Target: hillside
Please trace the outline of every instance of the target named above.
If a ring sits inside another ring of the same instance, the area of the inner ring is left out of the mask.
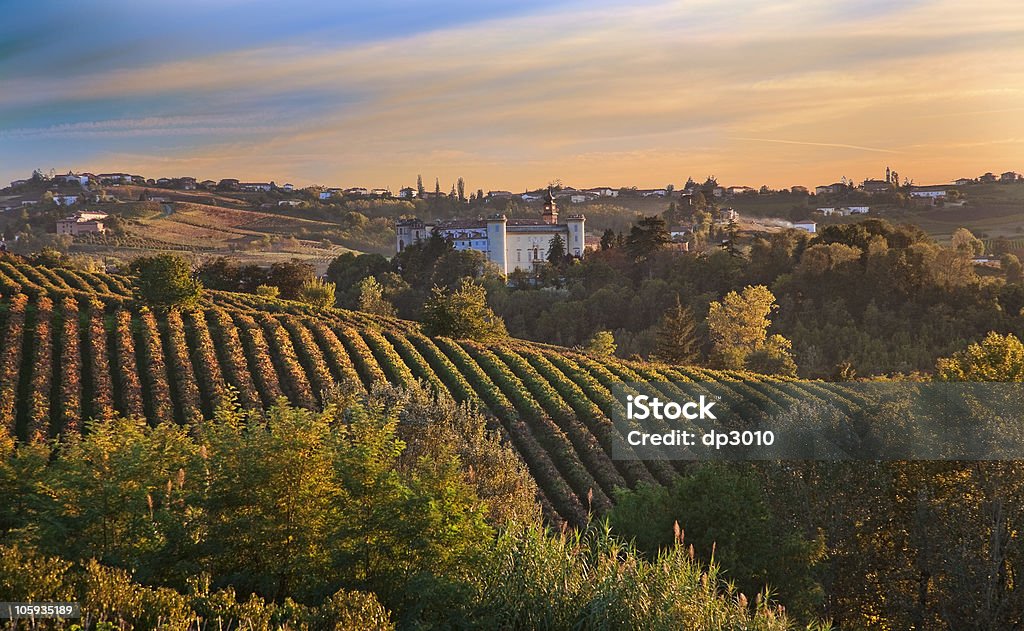
[[[24,441],[80,430],[84,419],[116,413],[146,417],[152,424],[211,418],[216,403],[233,388],[241,407],[266,407],[281,396],[298,406],[316,408],[331,389],[344,383],[365,390],[382,381],[403,385],[419,380],[490,411],[537,481],[548,519],[583,525],[591,508],[600,514],[611,508],[613,489],[647,483],[671,484],[685,469],[685,462],[612,460],[611,449],[617,435],[611,421],[619,404],[610,392],[628,382],[653,382],[649,395],[685,397],[671,382],[698,382],[748,417],[776,411],[795,398],[843,400],[839,387],[823,383],[787,381],[745,374],[594,358],[563,348],[516,341],[490,346],[422,335],[415,323],[341,310],[320,311],[297,303],[267,300],[243,294],[208,291],[201,309],[159,315],[133,302],[128,277],[42,267],[0,258],[0,422]]]

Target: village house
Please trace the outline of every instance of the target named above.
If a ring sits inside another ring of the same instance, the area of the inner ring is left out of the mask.
[[[620,192],[618,189],[614,189],[609,187],[596,187],[594,188],[586,189],[586,192],[602,197],[618,197]]]
[[[807,220],[808,221],[801,221],[793,223],[793,228],[805,231],[811,234],[816,234],[816,222]]]
[[[82,186],[87,186],[89,182],[89,176],[85,174],[75,174],[71,172],[64,175],[58,175],[55,179],[60,182],[72,184],[78,184]]]
[[[271,183],[255,182],[251,182],[249,183],[238,183],[241,190],[248,192],[268,192],[272,190],[273,186]]]
[[[398,197],[402,199],[412,199],[416,197],[416,189],[411,187],[404,187],[399,190]]]
[[[933,200],[940,199],[945,199],[947,192],[947,187],[941,185],[937,186],[920,186],[912,187],[908,195],[913,198],[925,198]]]
[[[809,190],[806,186],[795,185],[790,188],[790,192],[793,194],[809,194]]]
[[[1015,172],[1009,171],[1001,174],[999,181],[1003,183],[1010,183],[1017,182],[1021,176]]]
[[[815,187],[815,193],[819,195],[822,194],[836,194],[844,192],[847,189],[847,185],[840,183],[834,183],[829,185],[819,186]]]
[[[732,196],[739,195],[747,193],[753,193],[757,191],[751,187],[745,186],[731,186],[726,189],[727,193]]]
[[[975,180],[972,178],[960,178],[954,181],[957,186],[963,186],[975,183]]]
[[[77,203],[79,199],[79,195],[71,194],[57,194],[53,196],[53,200],[57,205],[64,206],[68,206],[73,205]]]
[[[868,193],[882,193],[890,191],[892,187],[891,183],[884,180],[872,179],[866,179],[862,184],[861,189]]]
[[[99,212],[83,211],[60,220],[56,224],[57,235],[65,235],[78,236],[84,234],[105,232],[104,221],[107,217],[107,214]]]

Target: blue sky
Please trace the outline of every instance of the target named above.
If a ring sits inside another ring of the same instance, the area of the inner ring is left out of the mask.
[[[515,2],[260,2],[182,0],[171,2],[3,2],[0,29],[0,181],[26,176],[32,169],[129,171],[151,176],[233,177],[336,185],[399,186],[438,176],[445,187],[462,175],[471,188],[523,190],[557,178],[579,185],[662,185],[713,174],[730,184],[783,186],[878,176],[888,164],[919,182],[947,180],[990,170],[1024,170],[1024,7],[1008,0],[887,2],[775,1]]]

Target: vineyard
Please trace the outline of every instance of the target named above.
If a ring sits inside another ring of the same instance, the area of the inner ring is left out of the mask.
[[[595,358],[562,348],[516,341],[486,346],[471,342],[425,337],[414,323],[339,310],[322,311],[296,303],[268,300],[250,295],[209,291],[197,309],[156,313],[133,301],[128,277],[34,266],[0,258],[0,424],[21,440],[39,440],[79,430],[86,419],[116,414],[143,416],[153,423],[183,423],[211,417],[215,408],[230,395],[247,410],[264,407],[284,396],[296,406],[318,407],[335,387],[369,390],[377,381],[403,385],[419,382],[487,410],[536,478],[544,511],[553,522],[585,523],[589,512],[603,513],[611,506],[614,488],[649,483],[669,484],[684,471],[685,463],[662,460],[614,460],[611,449],[619,436],[611,423],[621,405],[611,392],[642,381],[642,394],[684,398],[675,384],[696,383],[745,415],[776,412],[796,398],[852,405],[835,385]]]

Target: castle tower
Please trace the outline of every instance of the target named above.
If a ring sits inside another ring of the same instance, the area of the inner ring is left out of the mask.
[[[502,274],[507,274],[506,233],[507,217],[503,214],[498,214],[490,217],[486,220],[488,244],[487,258],[497,266]]]
[[[557,206],[551,189],[549,186],[544,198],[544,209],[542,215],[542,220],[547,224],[558,224],[558,215]]]
[[[578,257],[583,257],[585,246],[585,216],[581,214],[568,215],[566,222],[568,232],[566,242],[566,250],[567,254]]]

